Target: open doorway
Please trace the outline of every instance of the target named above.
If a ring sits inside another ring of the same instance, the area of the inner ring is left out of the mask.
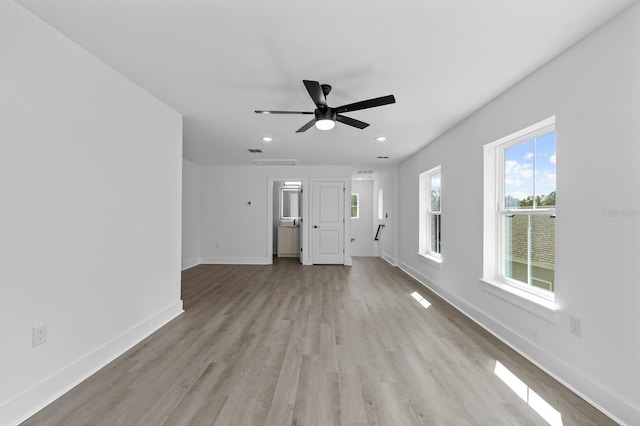
[[[271,260],[278,258],[296,258],[303,264],[304,220],[304,213],[306,209],[304,199],[304,179],[286,178],[288,179],[269,179],[269,218],[269,251]]]

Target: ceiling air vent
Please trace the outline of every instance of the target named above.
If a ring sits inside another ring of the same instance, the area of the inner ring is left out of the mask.
[[[377,159],[389,159],[389,156],[377,156]]]
[[[358,174],[366,174],[368,175],[373,173],[375,171],[371,170],[359,170],[355,173]]]
[[[298,160],[292,159],[253,159],[253,162],[261,166],[293,166],[298,165]]]
[[[253,149],[249,149],[247,150],[251,153],[262,153],[264,152],[260,149],[254,148]]]

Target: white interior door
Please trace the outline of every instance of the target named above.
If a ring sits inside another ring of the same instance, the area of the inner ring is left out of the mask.
[[[344,264],[344,209],[345,183],[341,181],[312,181],[312,216],[311,220],[312,264]]]

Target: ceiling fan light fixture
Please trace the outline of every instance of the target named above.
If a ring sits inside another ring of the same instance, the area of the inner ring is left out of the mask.
[[[334,121],[330,119],[320,119],[315,122],[315,126],[320,130],[330,130],[334,128],[335,126],[335,121]]]

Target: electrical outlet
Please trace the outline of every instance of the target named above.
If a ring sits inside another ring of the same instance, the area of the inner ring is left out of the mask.
[[[34,347],[38,346],[47,342],[47,326],[45,325],[41,325],[33,328],[33,347]]]
[[[569,327],[570,333],[580,337],[581,335],[581,320],[577,318],[573,317],[569,317]]]

